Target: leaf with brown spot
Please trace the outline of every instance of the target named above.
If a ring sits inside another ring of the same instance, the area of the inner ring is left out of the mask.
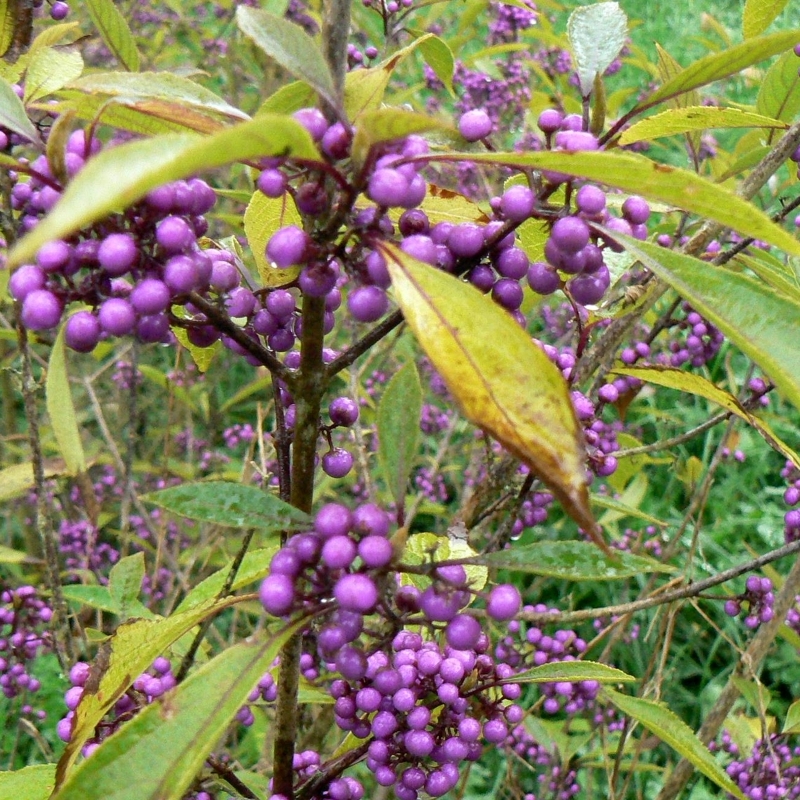
[[[387,260],[395,296],[412,330],[468,419],[492,435],[551,489],[569,514],[601,548],[606,549],[590,507],[582,432],[574,411],[568,385],[557,368],[512,317],[470,285],[409,256],[391,244],[380,246]]]

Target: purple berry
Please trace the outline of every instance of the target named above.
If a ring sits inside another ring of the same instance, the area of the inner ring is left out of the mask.
[[[37,263],[45,272],[52,273],[57,272],[66,266],[71,259],[72,251],[69,245],[62,240],[53,240],[42,246],[38,252],[36,257]]]
[[[650,208],[647,202],[643,198],[636,196],[631,196],[625,200],[622,206],[622,212],[625,219],[632,225],[640,225],[645,223],[648,219],[650,215]]]
[[[354,424],[359,419],[359,406],[355,401],[348,397],[337,397],[331,403],[329,407],[329,415],[332,422],[336,425],[348,427]]]
[[[322,456],[322,468],[325,473],[333,478],[341,478],[348,474],[352,467],[353,463],[353,456],[346,450],[339,448],[335,448]]]
[[[20,301],[24,300],[27,295],[36,290],[43,289],[46,283],[47,277],[43,269],[37,265],[30,264],[26,264],[21,266],[10,276],[8,286],[10,293],[15,299]]]
[[[400,200],[404,199],[409,189],[409,181],[400,171],[389,167],[382,167],[371,174],[368,184],[367,196],[380,206],[390,207],[400,205]]]
[[[142,315],[153,315],[165,311],[170,303],[170,291],[164,282],[154,278],[146,278],[134,287],[129,297],[130,303],[137,312]]]
[[[115,336],[125,336],[132,332],[136,322],[136,317],[133,307],[126,299],[118,298],[109,298],[102,303],[98,312],[98,320],[103,331]]]
[[[351,291],[347,298],[347,304],[349,312],[356,321],[363,322],[372,322],[378,320],[387,312],[389,303],[386,293],[380,288],[376,286],[361,286]]]
[[[68,16],[70,9],[69,5],[61,0],[57,0],[53,2],[50,9],[50,16],[55,21],[62,21]]]
[[[156,229],[156,242],[166,251],[170,253],[178,253],[189,247],[195,240],[195,234],[187,222],[182,217],[174,216],[168,216],[159,222]]]
[[[69,318],[65,326],[65,342],[67,346],[78,352],[87,353],[93,350],[99,340],[101,333],[101,328],[98,320],[90,311],[78,311]]]
[[[606,194],[598,187],[590,184],[586,184],[578,189],[575,199],[578,210],[583,213],[592,216],[599,214],[606,208]]]
[[[589,242],[590,231],[586,223],[578,217],[570,216],[558,219],[554,224],[551,231],[551,240],[560,251],[567,254],[573,254],[583,249]]]
[[[284,173],[276,169],[265,169],[259,176],[257,182],[258,189],[265,195],[270,198],[278,198],[282,196],[286,190],[287,182]]]
[[[533,192],[528,186],[520,185],[516,185],[509,188],[503,195],[500,202],[500,210],[507,219],[513,222],[521,222],[527,219],[531,214],[533,210],[536,198]]]
[[[556,270],[543,262],[532,262],[527,273],[527,280],[530,287],[534,292],[543,295],[549,295],[556,291],[561,285],[561,280]]]
[[[306,262],[309,256],[311,241],[307,233],[297,226],[291,225],[281,228],[272,235],[266,247],[266,256],[280,268],[285,268]]]
[[[334,588],[334,596],[341,608],[362,613],[370,613],[378,603],[378,591],[376,585],[369,576],[361,574],[348,574],[339,579]]]
[[[471,616],[464,614],[457,614],[448,624],[445,630],[445,636],[449,645],[458,650],[469,650],[474,648],[480,638],[481,632],[481,626],[477,619]]]
[[[27,294],[22,302],[20,317],[22,324],[30,330],[46,330],[56,327],[60,321],[63,309],[62,304],[56,295],[45,289],[35,289]]]
[[[293,580],[288,576],[281,574],[270,574],[261,584],[259,595],[262,604],[267,612],[274,616],[284,616],[289,613],[294,603],[295,596]]]
[[[507,621],[513,619],[519,611],[521,604],[521,598],[518,590],[512,584],[499,584],[490,591],[487,602],[487,614],[496,621]]]
[[[483,109],[474,109],[463,114],[460,118],[458,124],[458,128],[460,133],[467,141],[474,142],[484,138],[492,132],[493,124],[488,114]]]
[[[132,236],[128,234],[116,233],[108,236],[101,242],[97,251],[97,261],[109,275],[116,277],[123,275],[133,266],[138,256],[138,249]]]

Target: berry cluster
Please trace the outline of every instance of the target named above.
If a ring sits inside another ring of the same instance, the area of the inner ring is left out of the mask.
[[[738,617],[742,612],[742,604],[746,604],[747,614],[744,620],[745,626],[750,629],[755,629],[762,623],[770,621],[774,616],[774,597],[772,581],[768,578],[752,575],[747,578],[745,592],[726,601],[724,605],[725,613],[732,617]]]
[[[392,643],[391,654],[379,651],[354,665],[344,664],[344,678],[334,681],[330,690],[335,698],[334,712],[337,725],[358,738],[371,738],[366,763],[380,786],[393,786],[398,800],[415,800],[422,791],[433,797],[442,796],[455,787],[459,777],[459,763],[478,760],[484,750],[480,740],[496,745],[505,741],[510,725],[519,724],[523,715],[522,708],[510,703],[521,695],[519,684],[504,684],[498,693],[495,687],[514,672],[508,665],[495,663],[487,653],[489,641],[478,629],[479,635],[475,644],[458,649],[422,639],[421,635],[405,631],[396,635]],[[474,640],[471,630],[460,644]]]
[[[732,761],[726,768],[726,772],[749,800],[795,800],[800,797],[800,747],[791,745],[788,735],[772,734],[768,740],[760,739],[754,744],[751,754],[746,758]],[[722,744],[719,748],[735,756],[739,755],[738,747],[724,734]]]
[[[522,670],[550,663],[577,660],[586,649],[586,643],[575,631],[568,629],[557,629],[551,634],[547,633],[539,626],[525,626],[517,620],[510,619],[507,635],[499,640],[495,648],[495,657],[508,664],[515,670]],[[559,682],[538,684],[544,698],[543,707],[548,714],[555,714],[562,710],[571,716],[593,706],[600,685],[595,681],[576,682]],[[525,613],[552,614],[554,623],[558,620],[559,610],[542,604],[523,607]]]
[[[19,696],[35,694],[40,688],[40,681],[30,673],[31,667],[36,658],[50,649],[50,636],[46,629],[52,617],[52,610],[39,596],[34,586],[26,585],[13,589],[3,589],[0,593],[0,689],[6,698],[11,699]],[[33,713],[31,706],[27,704],[22,708],[23,713]]]

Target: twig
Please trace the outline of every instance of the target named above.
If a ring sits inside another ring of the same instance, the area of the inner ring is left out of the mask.
[[[51,625],[55,650],[61,669],[66,673],[75,660],[68,620],[68,608],[61,588],[58,551],[55,533],[47,504],[44,470],[36,404],[34,393],[35,389],[27,332],[22,323],[17,324],[17,339],[22,361],[22,387],[25,411],[28,423],[28,437],[32,460],[36,499],[35,527],[39,535],[46,564],[47,583],[52,594],[53,615]]]
[[[796,597],[800,591],[800,558],[794,563],[775,601],[773,619],[761,625],[743,654],[714,705],[707,715],[696,736],[706,745],[716,737],[740,692],[734,680],[744,674],[754,674],[768,651],[785,620],[786,614],[795,602]],[[670,774],[656,800],[672,800],[680,795],[694,771],[693,764],[682,758]],[[783,549],[800,544],[795,542]]]

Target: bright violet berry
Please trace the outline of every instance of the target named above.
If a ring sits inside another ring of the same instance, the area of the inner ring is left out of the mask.
[[[460,118],[458,124],[459,131],[466,140],[472,142],[478,141],[486,137],[492,132],[493,124],[491,119],[485,111],[481,109],[474,109],[463,114]]]
[[[308,259],[311,241],[307,233],[297,226],[291,225],[282,228],[275,232],[267,244],[266,253],[267,257],[279,267],[284,268],[305,263]]]
[[[102,268],[111,276],[116,277],[123,275],[133,266],[138,256],[138,248],[131,234],[117,233],[108,236],[101,242],[97,251],[97,259]]]
[[[518,590],[512,584],[499,584],[490,591],[487,603],[487,614],[493,619],[497,621],[507,621],[513,619],[519,611],[521,606],[521,597]]]
[[[351,453],[341,448],[336,448],[322,456],[322,468],[325,473],[333,478],[341,478],[348,474],[353,464],[353,457]]]
[[[92,351],[98,342],[101,334],[101,328],[98,320],[90,311],[78,311],[68,319],[65,328],[65,342],[67,346],[78,352],[86,353]]]

